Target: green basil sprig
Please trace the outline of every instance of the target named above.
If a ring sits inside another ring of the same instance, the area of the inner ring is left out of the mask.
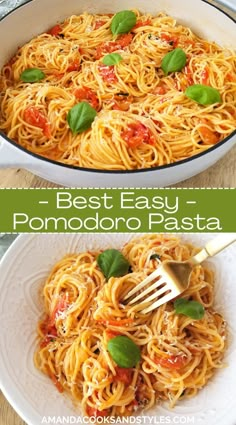
[[[137,20],[136,16],[134,12],[127,10],[126,10],[116,13],[112,20],[110,27],[111,31],[114,35],[128,33],[135,25]]]
[[[135,367],[141,359],[141,355],[139,347],[129,338],[126,336],[119,335],[119,336],[113,338],[109,340],[107,347],[108,351],[115,362],[118,366],[124,368],[128,368]]]
[[[158,254],[155,253],[150,256],[150,260],[155,260],[153,259],[157,260],[160,260],[161,258],[162,257]]]
[[[212,87],[205,85],[199,84],[195,84],[190,86],[185,90],[185,95],[189,98],[193,100],[202,105],[207,105],[217,103],[221,103],[222,101],[221,96],[218,90]]]
[[[115,249],[107,249],[98,256],[97,261],[98,264],[106,279],[108,279],[113,276],[114,277],[118,277],[123,276],[128,273],[128,272],[130,265],[128,261],[123,255],[121,252]]]
[[[166,54],[162,60],[161,65],[162,70],[164,71],[165,75],[168,75],[168,73],[173,72],[181,71],[182,69],[186,64],[187,58],[185,53],[181,48],[177,48]]]
[[[110,54],[109,54],[105,56],[104,56],[102,61],[104,65],[110,66],[118,64],[119,62],[123,60],[123,59],[120,54],[116,53],[112,53]]]
[[[81,133],[90,128],[97,114],[96,110],[95,109],[91,107],[89,103],[84,101],[77,104],[70,110],[67,116],[67,121],[69,125],[70,128],[74,134]]]
[[[26,82],[31,83],[39,81],[45,78],[45,74],[40,69],[36,68],[30,68],[26,69],[21,73],[20,78],[23,82]]]
[[[205,311],[203,305],[197,301],[193,301],[184,299],[182,298],[178,298],[174,303],[175,312],[178,314],[182,314],[191,317],[192,319],[199,320],[203,318]]]

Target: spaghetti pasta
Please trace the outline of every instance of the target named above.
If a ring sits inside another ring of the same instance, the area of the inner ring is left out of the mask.
[[[112,35],[110,27],[113,15],[95,15],[84,13],[78,16],[73,15],[49,31],[36,37],[18,50],[15,56],[3,67],[0,79],[0,129],[21,146],[32,152],[63,163],[88,168],[110,170],[130,170],[156,167],[178,161],[200,153],[222,140],[233,132],[236,126],[236,57],[234,52],[228,49],[224,49],[195,35],[190,29],[179,24],[172,18],[162,13],[153,16],[135,11],[137,22],[128,34]],[[72,132],[67,121],[68,112],[80,101],[86,101],[97,110],[97,116],[88,130],[78,134]],[[210,86],[218,90],[221,96],[222,102],[203,106],[185,96],[185,89],[194,84],[202,84]],[[181,71],[165,75],[161,67],[163,57],[177,47],[181,48],[187,56],[187,62]],[[45,75],[44,79],[31,83],[20,80],[23,71],[34,68],[40,69]],[[103,64],[103,57],[112,52],[120,53],[122,60],[115,65],[109,66]]]
[[[167,259],[186,260],[196,253],[197,249],[172,236],[160,235],[147,235],[134,238],[123,247],[121,251],[133,270],[120,277],[110,277],[107,282],[97,262],[98,252],[87,252],[67,256],[55,265],[44,286],[43,293],[46,317],[39,323],[38,330],[40,342],[35,355],[35,366],[51,378],[59,391],[65,390],[77,401],[81,403],[84,413],[91,416],[129,415],[139,409],[148,409],[157,403],[168,399],[172,407],[183,398],[194,396],[201,388],[205,386],[217,369],[223,367],[222,361],[226,345],[226,325],[222,316],[213,309],[214,293],[213,273],[204,266],[196,266],[192,272],[190,285],[183,295],[187,299],[198,301],[205,307],[204,317],[198,320],[176,312],[172,301],[145,315],[138,312],[136,307],[121,303],[123,296],[147,275],[153,272],[157,265],[156,261],[163,261]],[[117,365],[108,351],[108,343],[119,335],[126,336],[140,349],[141,359],[136,367],[124,368]]]

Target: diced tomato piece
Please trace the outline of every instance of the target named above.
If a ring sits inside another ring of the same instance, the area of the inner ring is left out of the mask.
[[[78,50],[81,55],[85,54],[86,52],[86,50],[84,48],[80,47],[79,46]]]
[[[187,78],[187,81],[189,85],[193,85],[194,82],[193,79],[191,68],[187,65],[186,67],[185,65],[184,72]]]
[[[62,393],[64,391],[63,387],[51,370],[49,366],[46,367],[47,373],[60,393]]]
[[[41,327],[42,332],[48,337],[49,336],[51,338],[55,336],[57,336],[57,330],[54,324],[52,325],[50,324],[49,317],[47,317]]]
[[[174,370],[178,370],[185,366],[186,362],[186,357],[183,355],[170,355],[172,356],[164,357],[156,357],[154,360],[154,362],[158,365],[160,365],[166,368],[169,368]]]
[[[45,337],[41,343],[41,345],[40,343],[41,348],[47,346],[53,337],[57,337],[57,330],[55,324],[58,313],[61,312],[65,311],[68,306],[68,301],[66,295],[64,294],[59,300],[54,309],[50,317],[47,317],[41,326],[41,331],[44,333]]]
[[[47,33],[53,36],[57,37],[63,30],[61,26],[60,25],[56,25],[50,29]]]
[[[86,411],[89,417],[100,417],[98,416],[103,417],[108,416],[109,412],[108,410],[103,410],[101,411],[93,407],[89,406],[87,406]]]
[[[208,67],[205,67],[201,73],[201,84],[206,85],[208,85],[209,81],[209,71]]]
[[[99,105],[99,102],[96,93],[95,93],[89,88],[85,86],[80,88],[75,89],[74,93],[75,97],[81,101],[86,101],[95,109],[97,109]]]
[[[55,72],[53,74],[56,78],[60,79],[65,76],[64,75],[63,73]]]
[[[219,142],[220,137],[219,133],[215,132],[204,126],[203,126],[198,129],[200,136],[203,142],[207,144],[215,144]]]
[[[178,41],[185,46],[192,45],[190,46],[195,46],[196,42],[190,38],[186,36],[186,37],[181,36],[180,40]]]
[[[108,329],[107,328],[106,333],[107,337],[110,339],[115,338],[117,336],[122,335],[122,334],[116,331],[115,331]]]
[[[47,335],[40,344],[40,347],[43,348],[47,346],[50,342],[52,342],[53,337],[56,337],[57,335],[57,333],[53,335],[50,330],[50,334],[52,335]]]
[[[47,346],[50,342],[51,338],[47,336],[48,337],[43,338],[45,339],[40,343],[40,348],[43,348]]]
[[[66,310],[68,306],[68,302],[67,295],[65,294],[63,294],[58,301],[49,319],[49,320],[48,324],[50,328],[51,327],[55,325],[56,319],[58,314],[65,311]]]
[[[69,72],[75,71],[79,71],[80,65],[78,61],[75,61],[71,63],[68,67],[66,71]]]
[[[163,86],[159,86],[155,88],[152,93],[155,94],[162,95],[166,94],[166,88]]]
[[[45,336],[45,341],[48,338],[56,337],[57,335],[57,330],[55,324],[57,317],[58,314],[65,311],[67,308],[69,304],[68,305],[68,300],[66,294],[63,294],[59,300],[58,301],[50,317],[47,317],[41,326],[41,329]]]
[[[163,33],[160,36],[161,40],[165,41],[167,42],[175,48],[177,47],[179,41],[179,37],[175,36],[171,36],[167,34]]]
[[[152,119],[153,122],[156,126],[160,127],[156,129],[156,131],[161,132],[161,130],[159,130],[163,127],[163,123],[162,122],[158,120]]]
[[[114,95],[114,99],[111,103],[112,105],[112,109],[115,110],[128,111],[133,100],[133,96],[132,96],[127,93],[127,95],[121,93],[121,94]]]
[[[58,336],[57,334],[57,330],[54,324],[50,324],[50,320],[48,316],[41,325],[40,327],[42,332],[45,336],[43,340],[41,341],[40,346],[41,348],[46,347],[53,338]]]
[[[125,140],[130,148],[134,148],[138,147],[143,143],[154,145],[155,143],[155,139],[150,130],[150,129],[141,123],[139,122],[135,122],[137,123],[132,123],[128,124],[128,128],[121,133],[121,136],[123,140]]]
[[[114,41],[108,41],[103,43],[99,46],[98,47],[96,53],[96,59],[100,59],[101,57],[105,55],[113,52],[117,50],[122,50],[129,45],[132,40],[133,36],[132,34],[123,34],[125,35],[121,35],[118,40]]]
[[[235,77],[232,73],[228,73],[226,76],[226,80],[231,81],[229,82],[234,82],[236,79],[236,75]]]
[[[134,30],[143,26],[151,25],[152,23],[150,19],[145,20],[147,21],[141,21],[141,20],[136,23],[136,25],[131,29]]]
[[[98,69],[100,74],[105,82],[110,83],[115,83],[118,81],[117,77],[115,73],[114,66],[99,65]]]
[[[117,366],[115,369],[116,373],[115,378],[115,380],[117,380],[127,385],[130,385],[132,381],[132,377],[133,373],[132,368],[122,368]]]
[[[95,30],[98,29],[103,26],[106,22],[106,21],[101,20],[97,20],[95,23],[95,27],[94,28]]]
[[[24,120],[29,124],[38,128],[42,129],[43,133],[47,138],[51,137],[50,127],[46,117],[39,110],[39,109],[33,106],[29,106],[31,107],[26,108],[24,112]]]
[[[116,41],[118,49],[123,49],[128,46],[131,42],[133,38],[133,35],[129,33],[130,34],[125,34],[123,35]]]
[[[121,101],[113,101],[112,109],[114,110],[127,111],[129,110],[130,106],[130,102],[123,100]]]

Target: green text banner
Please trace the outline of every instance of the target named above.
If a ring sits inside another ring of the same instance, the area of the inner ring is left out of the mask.
[[[235,189],[0,189],[0,233],[28,233],[71,232],[75,233],[112,232],[180,232],[236,232],[235,217]]]

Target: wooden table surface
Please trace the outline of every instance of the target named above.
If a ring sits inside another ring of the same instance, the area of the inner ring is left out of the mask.
[[[222,159],[212,167],[196,176],[176,185],[176,187],[236,187],[236,148],[234,148]],[[0,170],[0,188],[9,187],[23,188],[34,187],[56,187],[54,184],[40,178],[27,171],[20,169],[7,169],[3,170]],[[0,425],[27,425],[17,414],[12,408],[0,391]],[[228,10],[228,11],[232,16],[236,17],[236,13]],[[227,8],[220,6],[223,10],[227,11]],[[209,0],[210,3],[217,3],[213,0]]]

